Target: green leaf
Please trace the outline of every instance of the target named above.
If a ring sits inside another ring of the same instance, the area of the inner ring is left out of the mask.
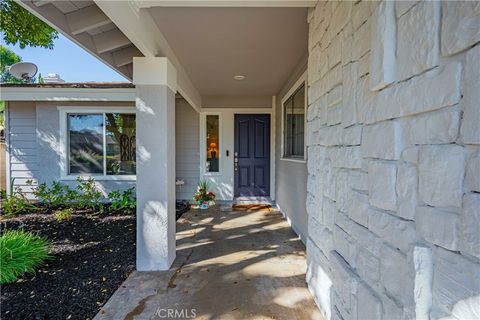
[[[58,38],[58,32],[54,29],[38,18],[16,3],[12,0],[1,0],[0,3],[1,16],[0,23],[0,31],[3,35],[3,39],[6,44],[13,45],[18,44],[22,50],[27,46],[36,47],[41,47],[49,49],[53,49],[54,45],[54,39]]]

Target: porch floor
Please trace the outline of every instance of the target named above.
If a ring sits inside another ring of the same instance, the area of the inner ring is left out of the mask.
[[[306,262],[305,249],[303,244],[280,214],[274,210],[266,209],[249,212],[241,211],[220,211],[217,207],[206,210],[189,211],[177,223],[177,258],[169,271],[159,272],[134,272],[115,293],[95,319],[154,319],[171,318],[220,319],[323,319],[305,283]]]

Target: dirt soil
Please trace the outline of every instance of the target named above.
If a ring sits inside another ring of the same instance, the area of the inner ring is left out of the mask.
[[[101,308],[135,268],[135,217],[119,215],[108,216],[88,215],[73,215],[69,221],[57,222],[52,214],[29,214],[0,220],[2,230],[23,228],[28,231],[47,237],[52,243],[51,251],[54,257],[34,274],[28,274],[14,283],[1,286],[1,319],[92,319]]]

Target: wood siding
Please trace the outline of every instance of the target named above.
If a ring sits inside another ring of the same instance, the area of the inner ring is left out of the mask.
[[[25,192],[31,192],[31,186],[26,185],[28,180],[33,180],[35,185],[37,182],[36,178],[38,171],[38,160],[36,132],[36,110],[34,102],[10,102],[9,105],[7,122],[8,121],[7,143],[6,147],[8,151],[9,161],[10,178],[14,180],[14,186],[19,187]]]
[[[199,115],[184,99],[176,99],[176,177],[185,181],[185,185],[176,187],[176,193],[177,199],[184,200],[190,200],[197,187],[199,181],[200,171],[199,147],[200,143],[199,136]]]

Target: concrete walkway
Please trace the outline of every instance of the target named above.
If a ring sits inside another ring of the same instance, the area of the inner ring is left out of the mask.
[[[233,319],[323,319],[305,284],[306,261],[305,247],[280,214],[270,209],[257,210],[252,212],[223,212],[215,208],[207,210],[192,210],[186,214],[177,223],[177,257],[171,270],[163,272],[134,272],[114,294],[95,319],[102,319]]]

